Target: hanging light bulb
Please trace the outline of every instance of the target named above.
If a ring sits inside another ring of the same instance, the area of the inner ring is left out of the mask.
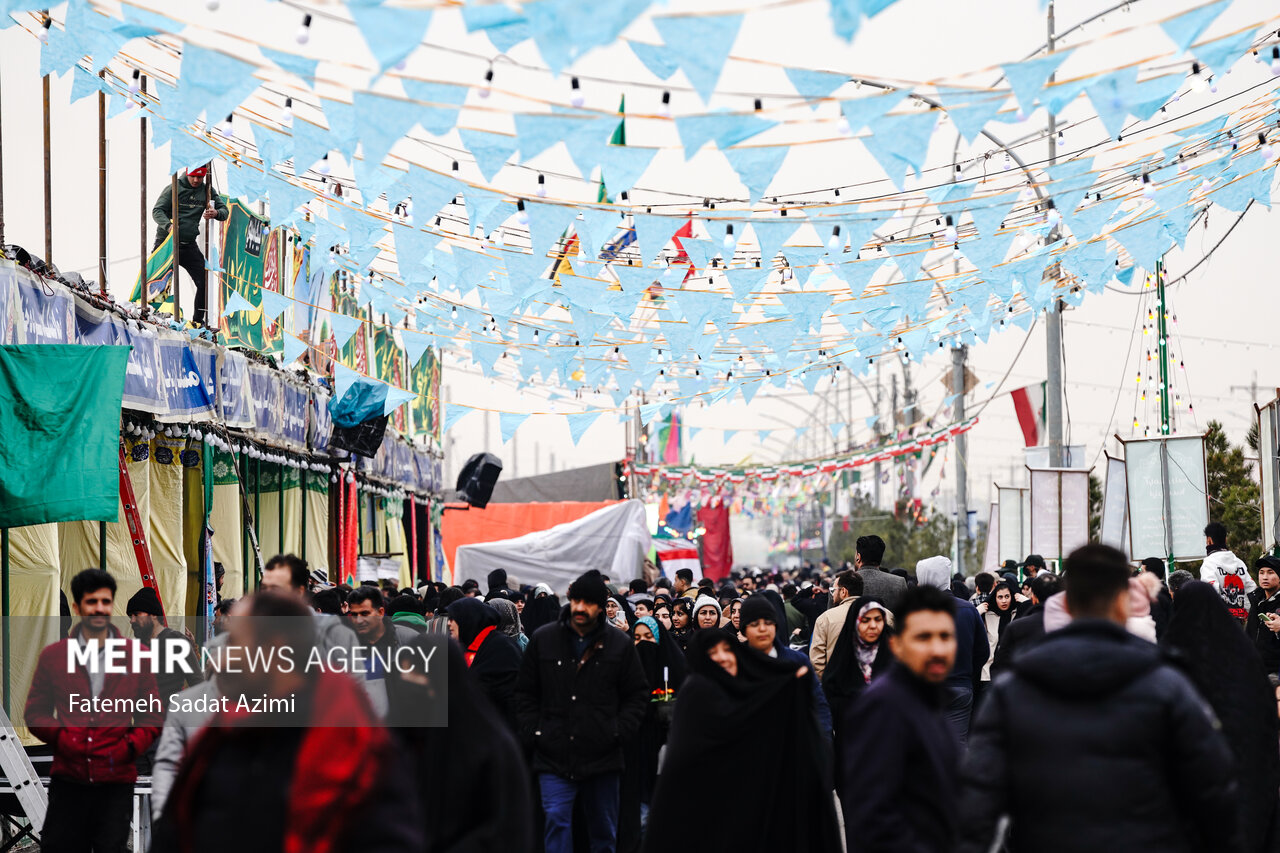
[[[1051,199],[1047,203],[1046,220],[1051,227],[1056,227],[1061,221],[1061,215]]]
[[[222,136],[229,139],[234,137],[233,115],[229,114],[219,126],[219,131]]]
[[[732,223],[726,225],[726,233],[723,241],[723,245],[726,250],[732,250],[736,248],[737,242],[736,238],[734,235],[734,227]]]
[[[41,28],[37,34],[38,40],[43,44],[47,44],[49,37],[49,32],[52,21],[51,17],[46,13],[43,18]]]
[[[129,91],[130,95],[136,95],[140,94],[140,70],[134,69],[132,77],[132,81],[129,87]]]
[[[292,124],[293,118],[293,103],[291,97],[286,97],[281,116],[282,123],[287,126]]]
[[[1265,132],[1259,132],[1258,137],[1261,148],[1261,153],[1265,160],[1270,161],[1276,155],[1273,147],[1267,138]]]
[[[323,176],[329,176],[331,169],[329,162],[329,156],[327,152],[322,159],[317,171]]]
[[[846,117],[841,116],[837,124],[837,129],[840,134],[844,136],[850,135],[852,131],[851,125]]]
[[[491,90],[491,84],[493,79],[494,73],[492,66],[490,66],[486,71],[484,78],[485,80],[485,84],[479,91],[479,96],[486,99],[490,96]]]
[[[671,100],[671,95],[670,91],[663,91],[658,111],[658,115],[663,118],[671,118],[670,104]]]
[[[1280,76],[1280,45],[1272,48],[1271,60],[1270,67],[1272,74]]]
[[[958,236],[956,228],[952,216],[948,215],[945,218],[945,226],[943,232],[943,242],[953,244],[957,242]]]
[[[837,224],[833,228],[832,234],[828,241],[828,250],[832,253],[836,253],[842,250],[844,241],[841,230],[841,226]]]
[[[1205,77],[1202,73],[1202,68],[1198,62],[1193,62],[1192,68],[1188,83],[1191,91],[1199,93],[1204,91],[1207,86],[1207,81]]]
[[[526,211],[523,199],[517,201],[517,221],[522,225],[527,225],[529,222],[529,217]]]
[[[1153,198],[1156,192],[1156,185],[1151,179],[1149,173],[1143,173],[1141,180],[1142,184],[1142,192],[1143,196],[1149,199]]]
[[[579,78],[573,77],[571,80],[571,88],[572,92],[571,99],[571,105],[576,108],[580,108],[586,103],[580,87]]]
[[[536,193],[539,198],[545,198],[547,195],[545,184],[545,175],[540,173],[537,177],[537,189]]]
[[[309,42],[310,36],[310,26],[312,22],[312,14],[305,14],[301,25],[295,36],[297,43],[301,45],[305,45]]]

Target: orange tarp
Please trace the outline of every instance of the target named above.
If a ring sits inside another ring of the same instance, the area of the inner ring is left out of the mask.
[[[455,563],[456,549],[462,545],[500,541],[551,528],[559,524],[577,520],[591,513],[618,502],[616,501],[599,502],[499,503],[490,503],[485,509],[469,508],[464,504],[446,504],[442,518],[442,536],[445,555],[451,570]],[[454,577],[453,582],[460,585],[466,578]],[[475,578],[484,590],[485,578]]]

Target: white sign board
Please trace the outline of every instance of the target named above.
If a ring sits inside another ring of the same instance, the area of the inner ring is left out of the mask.
[[[1280,527],[1280,398],[1257,410],[1259,431],[1259,467],[1261,490],[1262,539],[1264,548],[1271,549],[1278,541],[1277,531]]]
[[[997,486],[999,513],[999,551],[997,557],[1001,563],[1007,560],[1021,561],[1031,552],[1031,522],[1030,489],[1024,488]]]
[[[1089,537],[1089,470],[1030,469],[1031,537],[1030,552],[1060,561],[1077,548],[1087,544]]]
[[[1204,528],[1208,522],[1208,506],[1203,435],[1162,439],[1125,441],[1126,484],[1130,530],[1130,553],[1134,559],[1171,556],[1176,560],[1200,559],[1205,556]]]
[[[1100,543],[1112,546],[1129,556],[1129,541],[1127,497],[1125,463],[1123,459],[1113,458],[1108,455],[1100,535]]]
[[[999,506],[998,502],[992,502],[990,506],[986,540],[982,565],[984,571],[995,571],[999,568],[1000,562],[998,557],[999,549]]]
[[[1026,467],[1030,469],[1050,469],[1050,451],[1048,446],[1024,447],[1024,459]],[[1062,468],[1069,469],[1085,469],[1088,464],[1086,457],[1086,447],[1082,445],[1063,446]]]

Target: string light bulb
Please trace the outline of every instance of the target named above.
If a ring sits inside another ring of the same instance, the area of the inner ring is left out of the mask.
[[[581,91],[579,78],[573,77],[571,80],[571,89],[572,93],[570,102],[573,107],[580,108],[585,104],[585,98]]]
[[[233,114],[229,114],[219,126],[219,131],[222,136],[229,139],[234,137],[233,118]]]
[[[956,228],[952,216],[948,215],[945,218],[945,226],[943,232],[943,242],[953,244],[957,242],[958,236]]]
[[[522,225],[527,225],[529,222],[529,217],[525,207],[524,201],[522,199],[517,201],[517,221]]]
[[[490,89],[494,74],[492,66],[490,66],[486,71],[484,78],[485,84],[479,91],[479,96],[486,99],[490,96],[491,89]]]
[[[737,241],[734,235],[734,227],[732,223],[726,225],[726,231],[723,243],[724,248],[728,250],[732,250],[736,247]]]
[[[129,91],[130,95],[139,95],[141,90],[140,85],[140,70],[134,69],[132,77],[132,81],[129,87]]]
[[[310,39],[310,28],[312,21],[312,14],[305,14],[302,23],[295,36],[296,42],[301,45],[306,45]]]
[[[282,110],[282,123],[285,125],[291,125],[293,118],[293,103],[291,97],[286,97],[283,109]]]
[[[545,174],[539,173],[537,177],[537,188],[536,193],[539,198],[546,198],[547,194],[545,183]]]
[[[1280,46],[1276,46],[1272,48],[1270,68],[1273,75],[1280,75]]]
[[[844,238],[842,237],[841,226],[837,224],[833,228],[832,234],[828,241],[828,250],[833,253],[839,252],[843,247]]]
[[[1202,68],[1198,62],[1193,62],[1189,80],[1189,86],[1191,91],[1199,93],[1204,91],[1207,87],[1207,81],[1205,77],[1202,73]]]
[[[1143,196],[1149,199],[1154,198],[1157,189],[1149,174],[1144,172],[1141,178]]]
[[[670,104],[671,100],[671,95],[670,91],[665,91],[662,93],[660,105],[658,111],[658,115],[663,118],[671,118]]]

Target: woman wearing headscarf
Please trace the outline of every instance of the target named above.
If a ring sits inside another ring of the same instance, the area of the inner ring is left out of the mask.
[[[631,853],[639,848],[642,826],[652,800],[658,771],[659,752],[666,740],[668,713],[685,676],[685,656],[683,650],[652,616],[638,618],[631,630],[637,654],[651,690],[651,699],[636,737],[624,744],[624,770],[620,786],[620,806],[617,853]]]
[[[671,618],[672,624],[669,636],[687,653],[688,645],[693,633],[693,617],[692,602],[686,598],[680,598],[671,603]]]
[[[977,609],[982,618],[987,632],[989,647],[993,651],[981,671],[980,689],[984,689],[991,680],[991,664],[995,657],[994,652],[1004,631],[1015,614],[1014,595],[1014,586],[1006,580],[996,585],[987,600],[977,605]]]
[[[550,586],[545,583],[540,583],[535,586],[531,600],[527,603],[521,616],[526,635],[531,637],[539,628],[546,624],[553,623],[558,620],[561,607],[559,599],[552,591]]]
[[[519,651],[523,653],[528,644],[528,637],[524,634],[520,617],[517,607],[513,602],[499,597],[495,597],[487,603],[498,612],[499,616],[498,628],[502,633],[516,641]]]
[[[829,765],[829,748],[818,728],[813,706],[813,695],[803,677],[809,670],[783,658],[774,658],[733,640],[723,628],[699,629],[690,645],[691,671],[681,688],[668,740],[668,747],[649,817],[644,849],[658,853],[699,853],[796,850],[836,853],[842,848],[834,813],[830,773],[813,771]],[[690,798],[690,780],[706,778],[709,771],[735,784],[699,786],[696,801]],[[691,819],[691,807],[703,814],[730,816],[727,820]],[[744,808],[744,790],[749,792],[749,806]]]
[[[462,648],[465,663],[482,691],[507,722],[512,732],[516,732],[514,700],[516,680],[521,663],[521,652],[516,641],[499,630],[500,614],[494,607],[475,598],[462,598],[448,606],[450,632]]]
[[[1173,615],[1162,641],[1214,711],[1236,761],[1238,788],[1238,820],[1244,853],[1258,853],[1269,848],[1269,834],[1277,806],[1277,790],[1280,785],[1280,755],[1277,751],[1277,718],[1274,693],[1264,673],[1258,653],[1213,586],[1196,580],[1184,584],[1174,598]]]
[[[857,608],[849,613],[832,649],[827,666],[823,674],[822,685],[829,703],[838,738],[844,712],[872,680],[888,669],[894,657],[887,647],[889,632],[889,611],[878,599],[862,597],[849,606]]]
[[[605,613],[607,623],[613,627],[623,631],[629,631],[633,619],[630,615],[630,609],[621,596],[612,595],[607,599]]]
[[[534,812],[528,771],[515,737],[471,677],[460,645],[445,639],[447,665],[440,665],[438,654],[428,672],[402,673],[405,702],[388,722],[408,752],[415,771],[414,786],[429,818],[423,826],[426,837],[425,853],[531,853],[534,849]],[[425,657],[435,650],[443,638],[424,635],[413,642]],[[447,722],[424,719],[447,708]]]

